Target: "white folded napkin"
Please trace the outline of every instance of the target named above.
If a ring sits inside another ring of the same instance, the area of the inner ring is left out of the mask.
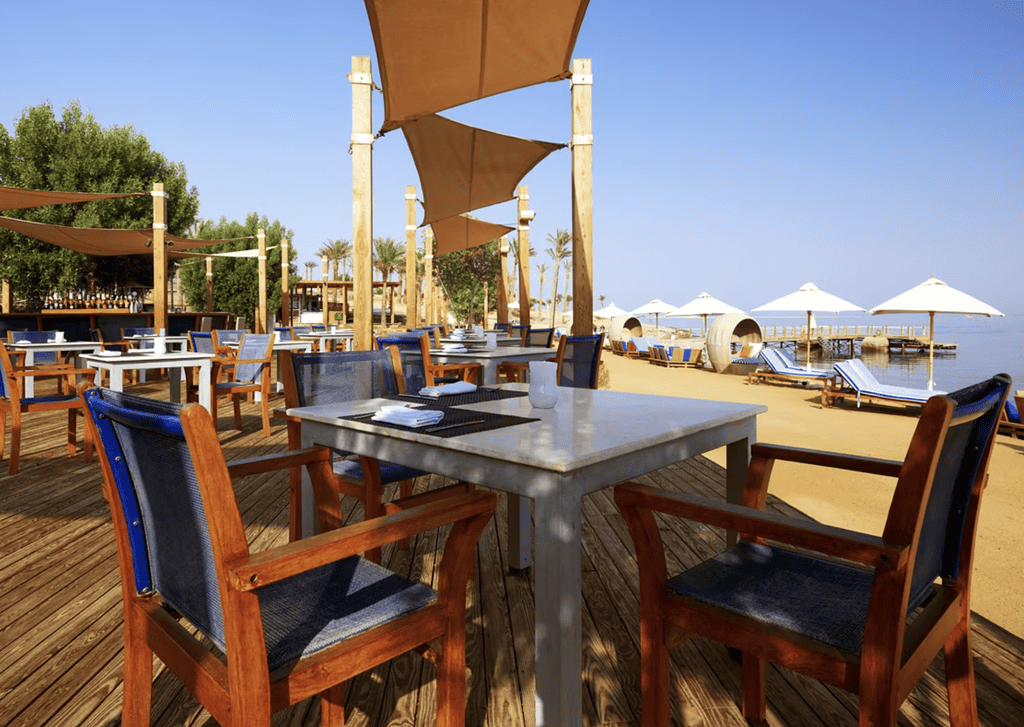
[[[109,357],[115,357],[121,355],[121,351],[111,350],[102,350],[95,353],[95,355]]]
[[[416,409],[400,406],[384,406],[371,418],[373,420],[410,427],[422,427],[437,423],[444,417],[444,411]]]
[[[18,340],[20,341],[15,341],[15,343],[20,345],[25,344],[30,344],[31,342],[27,340]]]
[[[465,338],[465,334],[461,331],[455,331],[448,337],[455,339],[461,339]]]
[[[419,394],[423,396],[438,397],[442,396],[475,392],[477,387],[472,383],[463,381],[459,381],[436,386],[426,387],[419,389]]]
[[[442,350],[446,352],[467,352],[468,350],[464,344],[456,344],[446,343],[442,345]]]

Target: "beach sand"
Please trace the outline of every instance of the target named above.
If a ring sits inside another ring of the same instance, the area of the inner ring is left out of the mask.
[[[917,420],[915,415],[896,407],[855,408],[852,404],[822,409],[817,391],[786,385],[746,384],[746,376],[718,375],[709,370],[670,369],[605,353],[601,356],[613,390],[767,405],[768,412],[758,417],[758,441],[898,460],[903,460]],[[1020,586],[1024,585],[1024,527],[1024,505],[1020,496],[1024,485],[1024,441],[998,434],[981,511],[972,587],[972,610],[1016,635],[1024,638],[1024,616],[1021,612]],[[781,463],[775,465],[769,492],[822,523],[878,535],[882,532],[895,484],[890,478]],[[710,459],[725,467],[725,448],[708,453]]]

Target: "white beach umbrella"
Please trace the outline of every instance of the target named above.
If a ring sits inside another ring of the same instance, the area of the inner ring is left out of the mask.
[[[751,312],[774,311],[806,311],[808,320],[807,335],[807,366],[810,367],[811,323],[813,311],[825,312],[866,311],[861,307],[818,289],[814,284],[809,282],[803,286],[797,291],[756,308]]]
[[[728,314],[743,314],[744,312],[711,296],[703,291],[697,298],[680,306],[665,316],[668,317],[700,317],[703,321],[703,329],[707,328],[707,317]]]
[[[594,312],[593,315],[600,318],[614,318],[621,315],[626,315],[628,312],[620,308],[613,303]]]
[[[928,388],[933,389],[934,313],[943,313],[960,314],[968,316],[977,315],[1003,317],[1003,313],[975,298],[951,287],[944,282],[931,276],[927,281],[871,309],[871,315],[895,313],[929,313],[929,375]]]
[[[629,315],[638,316],[644,316],[655,315],[655,326],[658,327],[658,316],[675,310],[675,306],[667,303],[659,299],[653,299],[652,301],[634,310],[629,312]]]

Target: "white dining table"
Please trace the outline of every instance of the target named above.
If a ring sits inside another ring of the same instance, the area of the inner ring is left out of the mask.
[[[35,365],[35,353],[40,352],[55,352],[59,355],[69,351],[85,352],[102,350],[103,344],[94,342],[78,341],[53,341],[33,343],[26,342],[22,343],[15,341],[9,345],[14,350],[25,352],[24,365],[28,367]],[[23,379],[24,396],[28,398],[34,397],[34,377],[28,376]]]
[[[449,438],[378,426],[367,419],[355,420],[340,418],[374,411],[394,401],[378,399],[287,410],[301,421],[303,447],[323,445],[408,466],[508,492],[509,561],[514,568],[534,567],[536,726],[582,725],[582,542],[582,497],[589,493],[652,472],[669,464],[726,446],[727,500],[739,503],[747,471],[750,447],[756,440],[756,416],[767,411],[766,406],[559,387],[559,397],[554,409],[532,409],[527,396],[467,405],[466,409],[537,419],[529,422]],[[302,515],[304,534],[311,534],[316,521],[308,474],[303,472]],[[531,551],[530,499],[533,505],[533,539]],[[511,383],[510,388],[526,390],[528,385]]]
[[[181,351],[173,351],[160,355],[142,351],[124,353],[116,352],[85,354],[81,358],[87,365],[98,370],[107,370],[110,374],[110,388],[116,391],[123,391],[123,373],[134,370],[143,371],[151,369],[168,369],[170,401],[180,403],[181,397],[180,392],[184,369],[188,367],[195,367],[199,369],[198,393],[200,403],[209,410],[211,405],[210,394],[211,385],[212,354]]]
[[[525,362],[532,361],[541,361],[552,359],[556,354],[556,350],[552,348],[512,346],[499,346],[495,349],[481,349],[471,348],[464,352],[454,352],[441,349],[430,349],[430,356],[433,363],[481,363],[482,381],[477,382],[485,386],[491,386],[497,384],[497,368],[501,363],[513,361]]]
[[[319,351],[326,351],[326,341],[333,341],[343,343],[343,350],[351,350],[354,339],[354,332],[350,329],[345,329],[333,332],[329,331],[316,331],[308,333],[297,333],[298,338],[304,340],[314,340],[318,341]]]

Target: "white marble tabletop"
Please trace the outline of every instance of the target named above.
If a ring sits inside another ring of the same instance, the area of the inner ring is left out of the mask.
[[[537,692],[537,725],[577,725],[582,723],[581,536],[581,505],[584,494],[651,472],[669,464],[724,446],[727,450],[727,487],[729,500],[738,503],[746,475],[750,445],[756,441],[756,416],[768,410],[765,406],[559,387],[559,401],[553,409],[532,409],[527,396],[470,405],[463,408],[533,418],[537,421],[447,438],[377,426],[367,420],[346,420],[339,417],[374,411],[387,400],[370,400],[287,410],[302,421],[302,446],[326,445],[509,492],[509,560],[516,568],[531,566],[531,522],[536,526],[532,548],[535,590],[535,661]],[[304,472],[302,521],[307,535],[314,521],[310,484]],[[531,521],[529,499],[534,502]]]

